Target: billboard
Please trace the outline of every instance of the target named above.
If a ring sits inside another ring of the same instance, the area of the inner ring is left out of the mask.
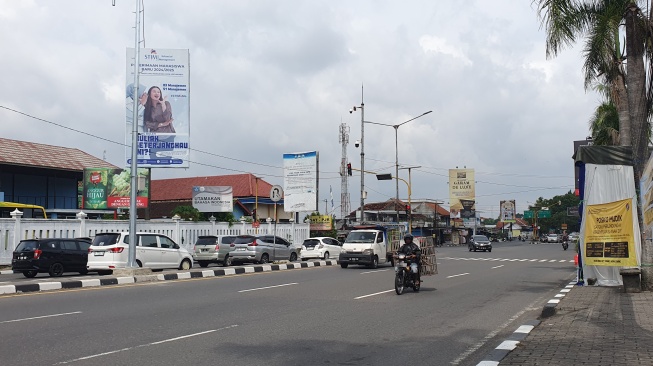
[[[471,218],[475,219],[475,188],[474,169],[449,169],[449,184],[450,206],[450,218]]]
[[[127,50],[126,97],[126,158],[127,166],[131,165],[131,155],[134,98],[138,99],[138,137],[137,162],[139,167],[170,167],[189,168],[189,162],[189,51],[185,49],[141,49],[139,64],[139,85],[134,87],[134,66],[135,50],[131,48]]]
[[[586,209],[585,220],[586,224],[583,243],[584,247],[583,253],[583,263],[587,265],[604,266],[638,266],[635,244],[633,225],[633,218],[636,207],[632,207],[632,199],[628,199],[604,204],[588,205]]]
[[[106,168],[85,168],[84,173],[82,203],[82,208],[87,209],[107,209],[130,208],[131,183],[130,172],[129,170]],[[149,170],[144,168],[138,168],[136,208],[144,208],[148,207],[148,202],[150,181]]]
[[[317,211],[318,154],[315,150],[311,152],[297,153],[289,153],[283,155],[284,178],[284,212],[310,211]]]
[[[194,186],[192,189],[192,206],[201,212],[233,212],[233,190],[231,186]]]
[[[332,217],[329,215],[322,215],[318,216],[309,216],[310,222],[310,231],[327,231],[332,229]]]
[[[516,204],[515,200],[501,200],[500,203],[500,221],[505,222],[509,222],[514,223],[516,220]],[[530,218],[526,216],[526,210],[523,218]],[[531,214],[532,217],[532,211]]]

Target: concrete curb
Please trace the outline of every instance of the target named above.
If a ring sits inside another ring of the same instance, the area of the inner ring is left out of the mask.
[[[279,264],[267,264],[248,267],[231,267],[216,269],[206,269],[194,271],[161,274],[141,275],[130,277],[111,277],[59,282],[47,282],[13,285],[0,285],[0,294],[12,294],[44,291],[64,289],[92,287],[158,281],[200,278],[224,276],[249,273],[254,273],[296,269],[337,265],[337,260]]]
[[[520,326],[504,341],[486,356],[484,360],[478,363],[476,366],[497,366],[511,351],[515,349],[520,342],[537,326],[542,322],[539,320],[531,320]],[[575,286],[577,285],[577,281],[572,281],[549,301],[545,304],[541,313],[540,318],[546,318],[555,315],[557,306],[562,298]]]

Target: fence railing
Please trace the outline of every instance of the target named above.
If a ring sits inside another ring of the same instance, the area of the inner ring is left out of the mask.
[[[106,232],[118,232],[129,231],[129,221],[123,220],[90,220],[82,213],[77,214],[77,219],[22,219],[22,213],[14,211],[11,218],[0,218],[0,265],[11,264],[12,253],[20,240],[35,238],[59,238],[92,237],[99,233]],[[245,234],[256,235],[275,235],[275,225],[271,223],[261,223],[260,228],[254,228],[251,223],[240,222],[232,224],[221,222],[198,222],[175,220],[171,219],[162,221],[137,220],[137,232],[147,232],[164,234],[174,240],[181,246],[190,251],[199,236],[206,235],[241,235]],[[278,223],[276,227],[276,235],[286,239],[296,246],[300,246],[304,239],[309,237],[309,224],[303,223]]]

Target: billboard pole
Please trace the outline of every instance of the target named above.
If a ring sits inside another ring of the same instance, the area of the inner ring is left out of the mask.
[[[135,258],[137,241],[136,236],[137,206],[136,201],[138,184],[137,183],[137,155],[138,133],[138,113],[139,97],[138,93],[139,77],[140,45],[140,10],[141,0],[136,0],[135,42],[134,74],[133,99],[132,139],[131,154],[130,207],[130,223],[129,230],[130,242],[127,262],[126,267],[131,268],[137,267]]]

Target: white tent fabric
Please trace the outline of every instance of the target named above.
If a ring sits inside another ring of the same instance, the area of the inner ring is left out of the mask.
[[[634,181],[634,172],[632,166],[624,165],[609,165],[585,164],[585,171],[584,200],[583,205],[584,209],[589,205],[608,203],[628,199],[632,201],[631,207],[637,207],[637,199]],[[598,286],[618,286],[623,285],[619,270],[625,267],[605,266],[591,266],[583,264],[583,276],[586,280],[590,278],[596,278]],[[641,263],[641,237],[638,223],[637,210],[633,210],[633,231],[638,267]],[[581,226],[581,233],[585,233],[586,215],[583,215]],[[584,247],[583,238],[582,234],[579,243],[582,251]]]

